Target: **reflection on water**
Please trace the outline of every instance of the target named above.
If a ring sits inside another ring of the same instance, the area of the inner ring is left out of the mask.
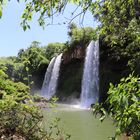
[[[48,113],[49,115],[49,118],[58,117],[62,118],[61,119],[60,125],[66,132],[67,133],[71,134],[71,140],[107,140],[114,135],[115,129],[111,120],[110,119],[106,119],[102,124],[98,119],[99,118],[95,118],[92,113],[91,110],[87,109],[82,109],[77,105],[58,104],[58,105],[56,108],[49,110],[49,113],[48,112],[46,109],[45,111],[46,118]]]

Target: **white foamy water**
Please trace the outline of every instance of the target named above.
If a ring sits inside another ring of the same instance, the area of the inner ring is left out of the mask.
[[[57,86],[59,75],[60,67],[61,63],[61,59],[62,55],[61,53],[56,59],[53,58],[48,67],[48,69],[46,73],[42,88],[42,95],[47,98],[50,99],[56,92]]]
[[[91,104],[96,103],[98,101],[99,95],[99,45],[98,41],[94,42],[95,41],[91,41],[91,43],[89,45],[86,50],[86,54],[84,66],[84,69],[82,83],[81,102],[81,107],[84,108],[90,108]]]
[[[48,92],[49,83],[51,78],[52,72],[54,66],[55,60],[57,58],[53,57],[50,62],[45,74],[45,76],[42,87],[41,91],[41,95],[44,97],[46,97]]]

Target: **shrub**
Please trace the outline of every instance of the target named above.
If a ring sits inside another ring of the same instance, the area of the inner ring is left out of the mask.
[[[135,139],[139,139],[140,133],[140,78],[136,77],[132,76],[134,75],[129,75],[129,77],[121,79],[119,84],[117,85],[110,84],[110,88],[108,92],[109,95],[107,100],[106,101],[109,107],[108,110],[109,115],[114,119],[117,130],[116,129],[116,134],[119,134],[124,133],[129,136],[131,136]],[[106,113],[105,110],[102,105],[95,105],[95,113],[99,112],[99,110],[101,111],[102,115],[101,120],[105,118]]]
[[[43,124],[43,116],[41,108],[35,104],[32,100],[32,99],[27,92],[29,88],[22,83],[14,83],[14,82],[7,79],[7,77],[3,71],[0,71],[0,97],[1,95],[0,102],[0,139],[4,140],[11,139],[33,140],[65,140],[65,138],[58,126],[58,123],[59,119],[56,119],[56,121],[52,123],[48,130],[45,130]]]

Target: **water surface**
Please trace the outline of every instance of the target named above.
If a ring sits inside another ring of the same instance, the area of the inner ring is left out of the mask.
[[[88,110],[77,108],[77,106],[68,105],[62,104],[61,105],[59,104],[55,109],[51,109],[51,115],[49,112],[49,118],[58,117],[62,118],[61,119],[60,124],[63,129],[66,133],[71,134],[71,140],[109,140],[109,136],[110,137],[114,136],[115,130],[113,123],[109,118],[107,119],[102,123],[96,118],[94,117],[91,110]],[[45,115],[47,116],[48,112],[49,111],[45,111]]]

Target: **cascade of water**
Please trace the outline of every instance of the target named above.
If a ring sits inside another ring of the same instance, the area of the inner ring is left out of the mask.
[[[55,59],[51,59],[53,60],[49,63],[51,64],[47,67],[49,68],[50,65],[50,68],[52,70],[47,70],[49,71],[48,74],[49,73],[47,77],[47,75],[47,71],[45,77],[47,78],[43,79],[46,80],[43,82],[47,84],[43,84],[42,89],[42,93],[43,93],[42,95],[47,98],[50,99],[56,92],[57,85],[59,74],[60,67],[62,54],[61,54]]]
[[[84,69],[82,83],[81,101],[81,107],[85,108],[89,108],[91,105],[92,104],[98,101],[99,91],[99,45],[98,41],[94,42],[95,41],[91,41],[91,42],[87,48],[86,51],[86,55],[84,65]]]
[[[42,87],[41,91],[41,95],[45,97],[47,96],[49,84],[51,77],[53,68],[55,61],[55,59],[57,58],[53,57],[50,62],[48,66],[46,71],[45,76]]]
[[[48,98],[50,99],[56,92],[56,91],[58,80],[60,67],[62,54],[58,55],[60,56],[56,56],[58,57],[56,58],[52,72],[51,78],[49,84],[48,90],[47,97]]]

